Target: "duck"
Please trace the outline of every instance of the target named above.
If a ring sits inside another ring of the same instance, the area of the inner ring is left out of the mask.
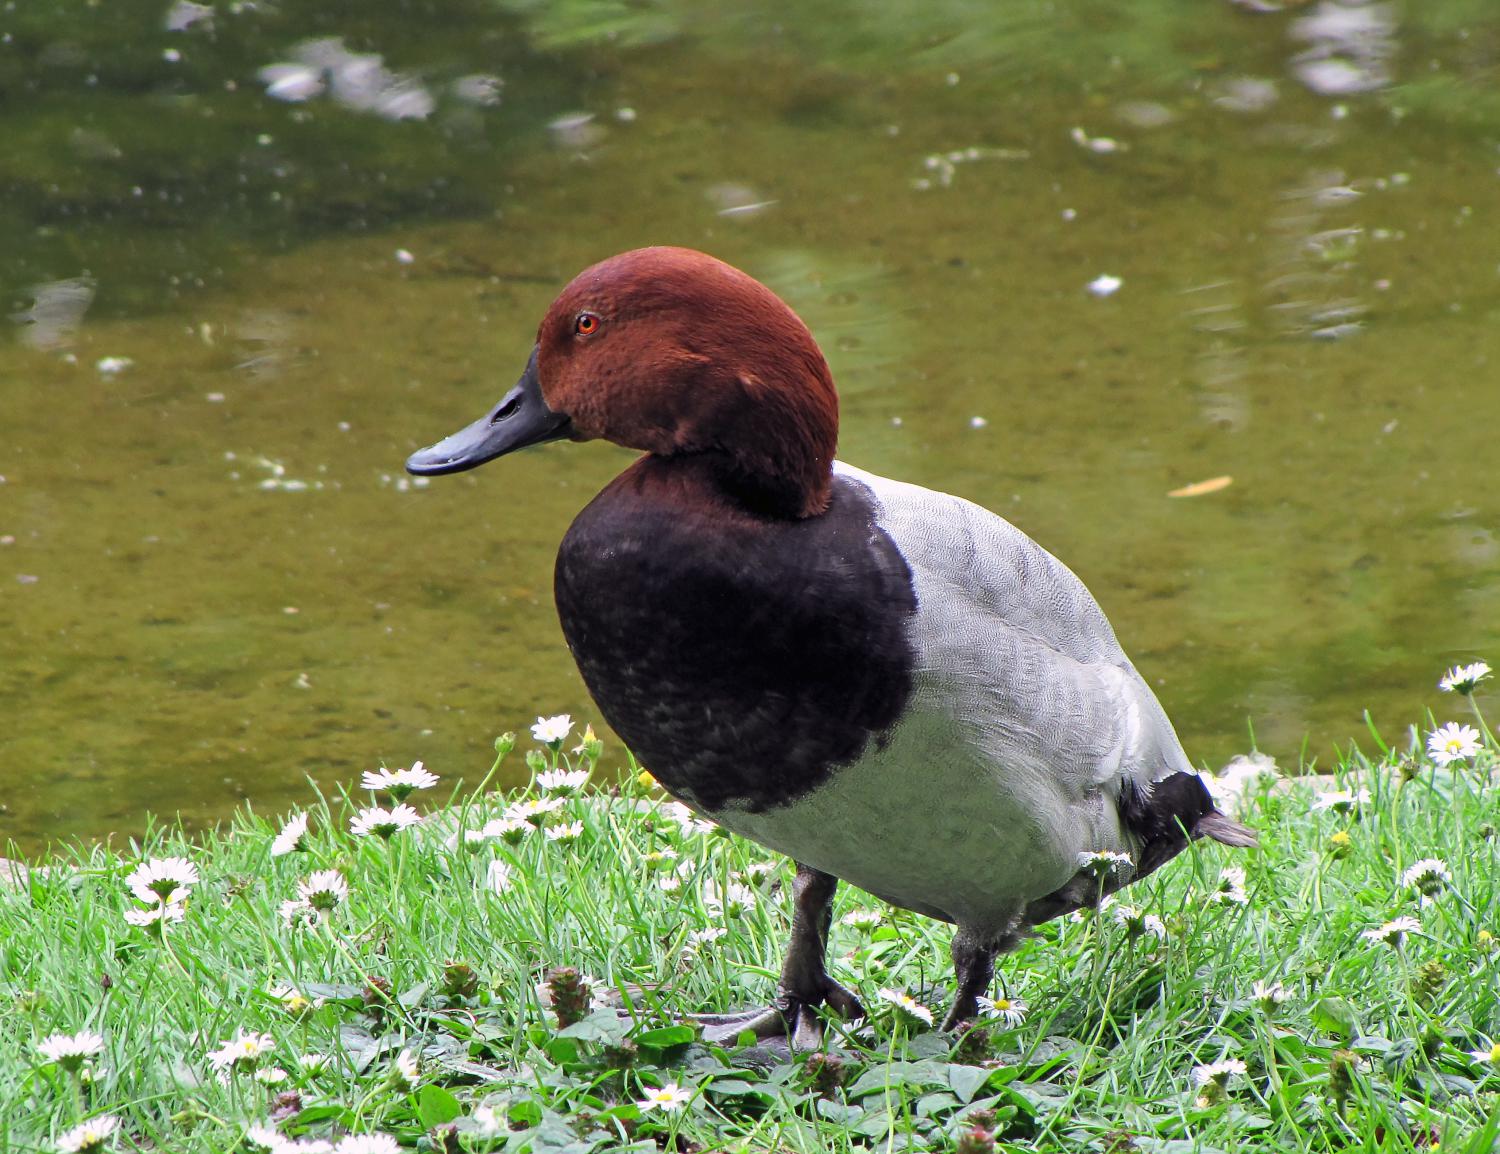
[[[670,795],[718,824],[793,860],[791,935],[775,994],[766,1007],[703,1017],[720,1038],[752,1034],[815,1047],[826,1010],[850,1020],[865,1014],[858,997],[829,974],[826,959],[834,896],[840,879],[892,905],[951,923],[955,997],[941,1026],[951,1030],[977,1017],[998,959],[1045,921],[1088,907],[1158,869],[1199,837],[1242,849],[1257,845],[1254,832],[1218,810],[1157,698],[1127,657],[1097,600],[1069,568],[1007,520],[968,500],[862,470],[836,458],[840,404],[830,368],[810,330],[787,304],[751,275],[698,250],[663,246],[624,251],[578,273],[545,312],[520,381],[473,424],[411,455],[405,467],[418,476],[458,473],[532,445],[605,440],[642,454],[583,508],[560,541],[553,588],[563,638],[601,715]]]

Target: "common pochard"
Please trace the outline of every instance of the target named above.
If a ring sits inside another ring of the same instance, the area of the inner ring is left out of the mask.
[[[874,475],[835,460],[839,405],[829,368],[808,329],[787,305],[753,277],[696,250],[658,246],[619,254],[580,273],[547,310],[521,381],[479,421],[408,459],[412,474],[450,474],[543,441],[601,439],[644,452],[571,523],[556,558],[555,597],[564,636],[601,714],[670,793],[724,826],[796,861],[792,936],[775,1001],[768,1009],[714,1019],[721,1037],[749,1028],[809,1045],[819,1035],[815,1009],[824,1003],[847,1017],[863,1013],[857,998],[827,974],[824,956],[838,878],[893,904],[953,923],[956,996],[944,1027],[975,1017],[996,960],[1035,924],[1100,901],[1102,895],[1149,874],[1199,836],[1242,848],[1256,843],[1251,831],[1217,811],[1153,693],[1128,660],[1094,597],[1068,568],[1004,519],[963,499]]]

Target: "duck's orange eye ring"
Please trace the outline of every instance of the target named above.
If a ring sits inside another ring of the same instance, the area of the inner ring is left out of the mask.
[[[585,312],[579,314],[575,321],[575,333],[582,336],[593,335],[600,327],[600,319],[592,313]]]

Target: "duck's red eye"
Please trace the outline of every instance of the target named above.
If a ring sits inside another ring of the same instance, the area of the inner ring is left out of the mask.
[[[598,330],[600,323],[599,318],[591,313],[584,312],[579,314],[575,321],[575,331],[578,335],[589,336]]]

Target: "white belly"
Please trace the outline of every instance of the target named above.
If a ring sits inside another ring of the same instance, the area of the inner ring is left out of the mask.
[[[1052,893],[1077,873],[1077,854],[1098,849],[1129,852],[1112,799],[1097,791],[1081,797],[1066,795],[1055,771],[1044,766],[997,765],[975,741],[984,741],[949,717],[914,709],[883,750],[870,749],[859,762],[836,771],[830,783],[788,805],[758,814],[730,809],[713,816],[727,828],[855,885],[895,905],[985,931],[1009,930],[1028,902]]]

